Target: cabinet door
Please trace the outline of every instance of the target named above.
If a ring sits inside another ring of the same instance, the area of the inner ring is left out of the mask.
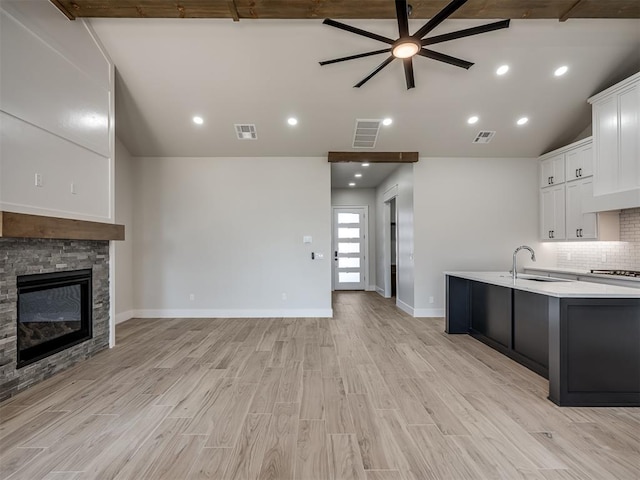
[[[594,174],[595,178],[594,189],[594,195],[600,195],[617,192],[618,165],[618,144],[617,111],[617,97],[613,96],[593,105],[594,153]]]
[[[517,290],[513,290],[513,350],[546,369],[548,365],[549,356],[548,321],[549,316],[548,311],[549,297],[543,295]]]
[[[511,348],[512,316],[512,312],[511,289],[509,288],[472,281],[471,284],[471,328],[476,332],[507,348]]]
[[[581,178],[592,176],[593,172],[593,152],[591,142],[590,144],[581,146],[566,153],[566,181],[569,181]]]
[[[541,212],[542,216],[541,221],[541,237],[543,240],[548,239],[565,239],[565,185],[558,185],[560,186],[548,187],[541,190]]]
[[[569,182],[566,187],[566,238],[571,240],[580,238],[580,229],[582,225],[582,210],[580,188],[580,181],[575,181],[573,182]]]
[[[590,213],[581,213],[580,239],[598,239],[597,222],[597,214],[592,212]],[[582,206],[588,203],[593,197],[593,178],[582,179],[579,183],[581,211],[583,210]]]
[[[563,183],[565,180],[564,170],[565,166],[564,154],[560,154],[543,161],[541,163],[540,187],[542,188]]]
[[[595,213],[583,213],[583,207],[589,198],[593,198],[593,178],[586,179],[570,182],[566,185],[566,239],[593,239],[597,238],[597,217]]]
[[[640,188],[640,85],[636,85],[629,89],[623,91],[618,95],[619,121],[619,155],[618,190],[624,191],[633,189]]]

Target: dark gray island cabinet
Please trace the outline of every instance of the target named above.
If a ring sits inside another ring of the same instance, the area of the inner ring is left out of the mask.
[[[549,399],[560,406],[640,406],[640,289],[574,281],[545,281],[530,275],[520,277],[514,282],[508,273],[494,272],[446,272],[446,332],[450,334],[469,334],[549,380]]]

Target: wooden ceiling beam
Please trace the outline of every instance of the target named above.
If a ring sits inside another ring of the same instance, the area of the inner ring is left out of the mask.
[[[328,162],[333,163],[351,162],[364,163],[413,163],[418,162],[419,158],[418,152],[346,152],[330,151],[328,154]]]
[[[395,19],[394,1],[388,0],[369,0],[362,2],[343,0],[322,1],[324,0],[181,0],[174,2],[164,0],[49,0],[69,18],[89,17],[139,18],[142,9],[146,18],[232,18],[237,22],[240,18],[281,19]],[[563,21],[570,18],[640,18],[640,2],[635,0],[470,0],[450,17],[454,19],[559,19]],[[412,19],[430,19],[447,4],[449,0],[413,1]]]
[[[559,20],[560,22],[564,22],[570,18],[570,14],[581,4],[583,0],[577,0],[560,16]]]
[[[58,0],[51,0],[51,3],[55,6],[70,20],[76,20],[75,16],[71,14],[67,8]]]
[[[234,22],[239,22],[240,20],[239,14],[235,0],[229,0],[227,3],[232,17]]]

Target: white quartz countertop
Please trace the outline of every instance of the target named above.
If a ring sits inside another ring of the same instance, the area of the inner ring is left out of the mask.
[[[573,281],[557,281],[549,282],[532,280],[532,278],[548,278],[518,273],[518,279],[514,282],[509,272],[459,272],[449,271],[443,273],[447,275],[481,282],[550,296],[563,298],[567,297],[584,298],[640,298],[640,291],[634,288],[589,282]]]
[[[636,277],[632,277],[613,275],[600,274],[592,273],[588,270],[582,270],[565,268],[551,267],[542,267],[526,266],[525,269],[531,271],[553,273],[561,273],[573,275],[589,277],[633,282],[640,283],[640,278]]]

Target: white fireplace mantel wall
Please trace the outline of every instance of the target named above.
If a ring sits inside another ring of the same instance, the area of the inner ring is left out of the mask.
[[[114,221],[114,175],[113,66],[88,25],[83,21],[71,22],[46,0],[28,1],[3,0],[0,4],[0,55],[2,62],[0,73],[0,129],[1,133],[0,178],[0,210],[110,223]]]

